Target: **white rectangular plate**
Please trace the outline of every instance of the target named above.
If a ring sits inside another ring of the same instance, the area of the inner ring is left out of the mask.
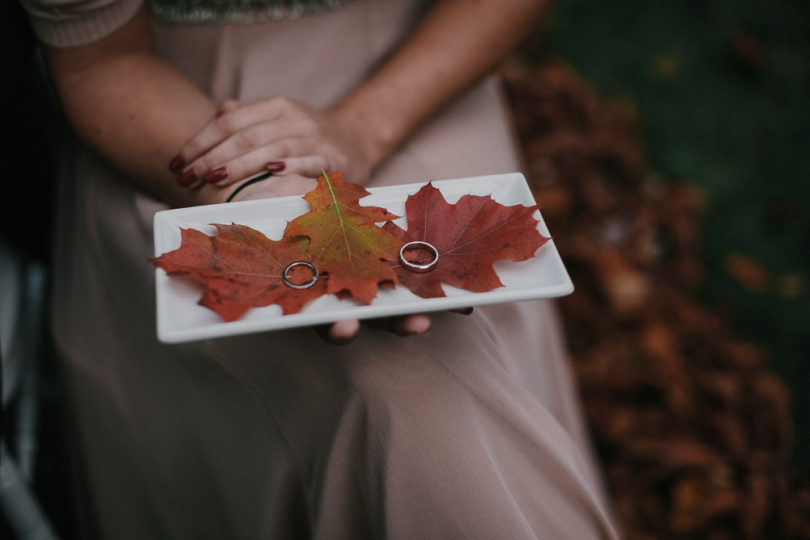
[[[171,278],[161,269],[156,270],[157,327],[158,337],[163,343],[176,343],[256,332],[327,323],[346,318],[364,319],[541,298],[559,297],[571,293],[574,287],[551,239],[538,249],[533,258],[522,262],[498,262],[494,268],[505,286],[488,292],[476,293],[444,285],[446,297],[423,299],[401,286],[391,289],[380,289],[378,295],[370,305],[360,305],[350,299],[339,300],[335,295],[326,295],[311,302],[300,313],[283,315],[279,306],[253,308],[237,321],[225,322],[214,312],[197,304],[203,289],[186,278]],[[194,228],[211,235],[215,234],[213,223],[237,223],[254,228],[272,239],[280,239],[288,221],[309,211],[309,204],[298,196],[211,205],[162,211],[154,216],[155,256],[180,248],[182,228]],[[437,181],[433,182],[450,204],[454,203],[464,194],[489,195],[503,205],[534,205],[535,201],[523,175],[519,173],[506,174]],[[361,200],[361,204],[385,207],[396,215],[405,216],[405,200],[425,183],[369,188],[372,194]],[[538,210],[535,217],[539,219],[538,230],[548,237],[549,232]],[[404,216],[394,223],[406,228]]]

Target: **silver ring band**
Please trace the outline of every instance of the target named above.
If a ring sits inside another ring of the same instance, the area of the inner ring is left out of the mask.
[[[282,281],[288,286],[295,289],[306,289],[311,287],[318,281],[319,273],[315,265],[307,261],[295,261],[286,266],[282,274]],[[314,276],[308,282],[301,284],[296,284],[290,281],[288,275],[291,270],[298,266],[305,266],[311,270]]]
[[[402,265],[408,270],[414,272],[428,272],[434,269],[438,263],[439,257],[439,253],[436,247],[429,243],[424,241],[411,241],[402,246],[399,253],[399,258]],[[405,252],[411,249],[425,249],[431,252],[433,256],[432,260],[430,262],[423,264],[418,264],[407,260],[404,255]]]

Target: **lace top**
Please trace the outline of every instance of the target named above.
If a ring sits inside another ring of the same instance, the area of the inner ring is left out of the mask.
[[[239,22],[253,22],[272,19],[294,18],[317,11],[333,9],[349,2],[351,0],[151,0],[153,14],[164,21],[190,23],[218,21]]]
[[[45,44],[56,47],[67,47],[85,45],[108,35],[125,24],[147,0],[19,0],[27,11],[35,34]],[[298,17],[321,10],[333,9],[352,0],[151,0],[151,7],[154,15],[163,21],[182,23],[202,23],[215,21],[232,22],[255,22]]]

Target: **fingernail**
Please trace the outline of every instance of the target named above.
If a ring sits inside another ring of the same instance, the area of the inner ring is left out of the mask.
[[[182,173],[178,179],[179,184],[183,186],[189,186],[199,179],[199,175],[195,169],[191,168]]]
[[[172,159],[169,165],[169,169],[174,172],[178,172],[186,165],[185,160],[182,156],[178,154]]]
[[[266,164],[265,169],[271,172],[280,172],[285,169],[286,165],[283,161],[273,161]]]
[[[224,179],[228,177],[229,174],[226,166],[221,166],[207,172],[203,177],[206,182],[211,183],[217,182]]]

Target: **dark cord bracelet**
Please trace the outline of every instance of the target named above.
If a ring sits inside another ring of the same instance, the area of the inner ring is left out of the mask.
[[[264,172],[264,173],[249,179],[237,187],[228,197],[225,202],[231,202],[234,197],[241,191],[245,188],[260,181],[264,180],[272,176],[272,172]]]

